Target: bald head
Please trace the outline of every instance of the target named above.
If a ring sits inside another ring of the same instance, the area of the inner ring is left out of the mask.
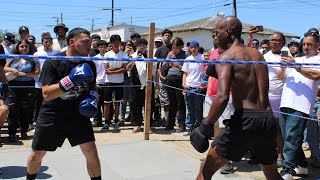
[[[218,22],[217,27],[224,29],[228,29],[230,30],[230,34],[239,39],[241,38],[242,28],[242,24],[240,20],[236,17],[232,16],[228,16],[226,17],[225,17]]]

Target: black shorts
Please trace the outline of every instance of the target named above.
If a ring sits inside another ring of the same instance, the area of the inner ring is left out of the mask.
[[[109,86],[117,86],[115,87],[105,87],[104,90],[104,103],[111,103],[113,99],[113,93],[114,95],[114,102],[120,102],[123,98],[123,87],[119,87],[119,86],[123,86],[123,83],[107,83],[104,85]]]
[[[88,142],[95,141],[95,139],[90,119],[84,117],[79,114],[77,115],[74,113],[64,113],[55,117],[51,116],[43,117],[45,116],[40,116],[37,122],[33,139],[32,145],[32,149],[35,150],[56,151],[57,147],[61,147],[65,139],[67,138],[71,145],[74,146]]]
[[[276,134],[277,124],[276,120],[273,115],[272,111],[258,110],[236,110],[234,114],[230,119],[223,121],[226,127],[222,132],[215,140],[211,146],[216,146],[217,153],[226,159],[234,161],[240,161],[245,154],[249,151],[253,151],[255,154],[255,160],[261,164],[265,165],[269,165],[275,163],[277,158],[276,143]]]

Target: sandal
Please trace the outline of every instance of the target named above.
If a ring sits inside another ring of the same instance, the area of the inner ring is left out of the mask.
[[[141,127],[139,126],[135,127],[134,127],[132,131],[132,133],[136,133],[141,132]]]

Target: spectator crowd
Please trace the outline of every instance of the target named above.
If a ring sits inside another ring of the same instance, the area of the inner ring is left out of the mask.
[[[306,67],[297,65],[293,67],[281,66],[268,66],[269,77],[269,100],[277,122],[277,165],[284,168],[281,174],[284,179],[290,179],[296,175],[309,175],[308,164],[314,168],[320,168],[319,137],[320,121],[320,71],[315,67]],[[190,135],[193,130],[199,126],[202,121],[208,114],[217,91],[219,78],[208,64],[203,63],[173,62],[158,62],[153,65],[152,77],[151,126],[149,133],[156,133],[157,127],[163,126],[165,131],[186,132]],[[147,66],[146,61],[94,61],[96,68],[96,84],[99,97],[97,114],[91,119],[93,127],[100,127],[102,131],[121,131],[121,127],[129,124],[133,125],[132,133],[140,133],[143,122],[143,109],[145,101],[145,89]],[[27,132],[32,131],[37,124],[37,120],[43,100],[41,80],[40,75],[45,59],[32,59],[14,58],[12,59],[1,59],[1,65],[6,77],[1,84],[1,100],[0,105],[7,104],[9,112],[7,120],[8,124],[8,139],[11,143],[29,138]],[[250,37],[243,44],[261,52],[266,62],[320,63],[319,31],[315,28],[308,30],[300,42],[291,42],[287,45],[285,36],[280,32],[273,33],[269,38],[260,42],[253,37],[259,30],[253,25],[249,30]],[[19,41],[15,43],[15,35],[9,32],[4,35],[0,48],[0,54],[19,54],[43,56],[51,56],[67,50],[69,43],[66,38],[69,30],[65,24],[57,24],[54,28],[55,38],[48,32],[42,32],[41,37],[41,46],[37,46],[35,36],[29,35],[29,28],[23,25],[19,29]],[[154,58],[197,60],[215,60],[228,49],[216,45],[215,30],[212,35],[213,49],[204,49],[196,39],[185,43],[182,38],[178,37],[173,38],[173,32],[168,29],[164,29],[160,37],[155,38]],[[102,40],[100,36],[96,34],[91,35],[91,50],[88,56],[97,57],[120,58],[147,58],[148,42],[137,33],[132,33],[131,40],[124,42],[118,34],[112,35],[108,41]],[[213,139],[224,129],[224,120],[230,119],[234,111],[230,91],[230,98],[225,110],[215,125]],[[233,173],[235,169],[231,160],[229,163],[222,167],[220,172],[224,174]],[[309,164],[304,153],[307,149],[311,151]],[[251,158],[250,163],[255,163],[255,152],[250,152]]]

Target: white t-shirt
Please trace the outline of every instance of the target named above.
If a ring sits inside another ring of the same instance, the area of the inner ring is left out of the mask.
[[[187,75],[185,83],[188,87],[193,87],[195,88],[200,87],[201,83],[201,72],[204,67],[204,63],[188,63],[184,62],[181,70],[189,74]],[[202,54],[199,53],[197,56],[192,56],[192,55],[186,58],[186,60],[202,60]]]
[[[7,46],[3,44],[2,45],[4,49],[4,53],[10,55],[8,54],[12,54],[12,46]]]
[[[105,83],[106,75],[104,67],[104,61],[100,60],[96,60],[94,61],[96,68],[97,75],[96,79],[96,83],[99,84],[103,84]],[[98,54],[94,57],[102,57],[101,54]]]
[[[116,74],[106,75],[106,77],[105,82],[114,83],[123,83],[124,81],[124,73],[118,73],[120,74]],[[124,52],[120,50],[116,55],[114,52],[115,51],[110,51],[105,54],[104,57],[115,58],[127,58],[127,54]],[[109,68],[119,68],[123,66],[123,64],[128,63],[124,61],[104,61],[104,63],[109,63]]]
[[[34,55],[39,56],[51,56],[56,54],[56,52],[54,51],[48,52],[41,50],[43,51],[38,51],[34,53]],[[42,88],[42,84],[39,80],[40,74],[39,76],[34,78],[35,80],[35,88]],[[37,61],[38,61],[40,65],[40,69],[42,70],[43,65],[46,59],[37,59]]]
[[[282,94],[280,107],[285,107],[293,109],[310,115],[312,111],[316,96],[317,89],[320,84],[320,80],[315,81],[307,78],[303,76],[303,75],[292,68],[286,68],[286,74],[287,78],[286,78]],[[307,56],[295,58],[296,63],[320,63],[320,56],[318,55],[316,56]],[[314,70],[320,71],[320,69],[316,68],[310,68]]]
[[[281,95],[282,93],[283,86],[284,84],[284,79],[283,81],[278,79],[277,77],[277,73],[281,68],[277,66],[272,66],[268,65],[269,83],[269,95]],[[275,54],[270,51],[264,55],[265,62],[281,62],[281,55],[279,54]]]

